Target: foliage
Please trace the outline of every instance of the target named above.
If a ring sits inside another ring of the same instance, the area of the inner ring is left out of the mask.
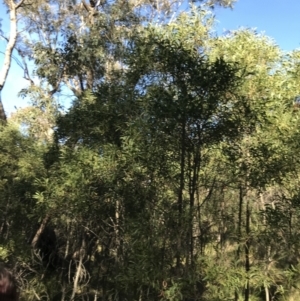
[[[171,18],[172,12],[176,12],[176,4],[171,2],[155,2],[117,1],[94,3],[54,1],[19,7],[25,34],[19,37],[17,46],[26,59],[34,60],[35,72],[31,75],[24,62],[30,86],[19,93],[31,99],[31,106],[17,111],[0,130],[0,197],[1,223],[0,258],[14,268],[20,282],[22,300],[186,300],[288,300],[299,286],[299,165],[298,152],[299,50],[286,55],[270,38],[248,29],[241,29],[222,36],[214,35],[214,17],[209,7],[195,5]],[[65,93],[74,100],[69,110],[63,111],[60,105]],[[35,44],[35,37],[43,37]],[[214,1],[225,5],[229,2]]]

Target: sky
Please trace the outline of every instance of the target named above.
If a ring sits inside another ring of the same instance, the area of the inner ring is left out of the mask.
[[[216,8],[215,13],[217,21],[216,26],[216,31],[220,34],[229,30],[235,30],[241,27],[251,28],[255,28],[257,32],[261,32],[270,37],[285,51],[290,51],[300,47],[300,20],[299,16],[300,10],[300,0],[238,0],[235,4],[233,9]],[[22,107],[27,105],[27,101],[17,97],[19,91],[28,84],[23,78],[22,71],[13,60],[11,69],[9,73],[8,78],[2,93],[2,99],[5,110],[8,116],[15,110],[15,107]],[[8,33],[8,16],[2,3],[0,3],[0,19],[2,19],[2,30]],[[6,45],[5,41],[0,40],[0,69],[2,68],[4,55],[3,54]]]
[[[224,28],[226,30],[238,29],[239,27],[256,28],[258,32],[263,32],[268,36],[274,39],[281,49],[289,51],[300,47],[300,20],[299,16],[300,12],[300,0],[238,0],[235,4],[233,10],[217,8],[215,12],[218,22],[217,26],[218,32],[222,32]]]

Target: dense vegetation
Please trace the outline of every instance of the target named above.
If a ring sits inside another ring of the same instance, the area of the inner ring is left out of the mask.
[[[300,163],[298,151],[300,140],[299,100],[300,88],[300,51],[284,53],[271,39],[252,30],[242,29],[219,36],[214,33],[214,19],[210,5],[192,5],[183,12],[172,2],[138,1],[75,2],[58,0],[32,2],[24,0],[17,8],[19,30],[14,48],[19,57],[19,62],[30,85],[19,94],[30,99],[31,105],[16,112],[9,118],[3,118],[0,130],[0,258],[13,268],[21,286],[21,300],[57,300],[154,301],[158,300],[211,301],[298,300],[300,260]],[[71,107],[64,111],[60,104],[67,98],[72,99]],[[9,10],[15,9],[12,0],[6,0]],[[230,1],[214,1],[226,5]]]

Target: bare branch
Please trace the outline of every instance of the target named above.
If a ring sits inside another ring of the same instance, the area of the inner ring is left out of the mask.
[[[20,7],[21,7],[25,0],[20,0],[19,3],[15,4],[15,8],[18,9]]]
[[[86,0],[82,0],[83,7],[85,8],[87,12],[91,12],[89,11],[94,10],[84,1]]]
[[[41,224],[33,238],[31,242],[31,246],[34,248],[35,248],[39,240],[41,235],[45,229],[47,225],[49,220],[50,220],[50,216],[48,213],[44,218]]]

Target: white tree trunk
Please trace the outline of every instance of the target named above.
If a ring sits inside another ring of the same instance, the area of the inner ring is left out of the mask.
[[[12,53],[16,43],[18,31],[17,33],[17,10],[22,4],[24,0],[20,0],[20,2],[16,4],[15,4],[13,0],[9,0],[8,5],[8,6],[10,13],[10,34],[7,46],[5,51],[3,67],[0,71],[0,119],[4,120],[5,121],[6,120],[6,116],[1,98],[1,92],[5,84],[7,77],[11,64],[12,57]]]

